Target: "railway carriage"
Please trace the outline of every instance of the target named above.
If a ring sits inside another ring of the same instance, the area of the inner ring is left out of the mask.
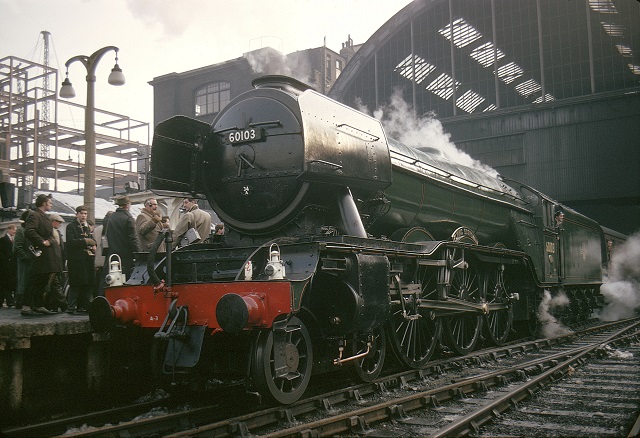
[[[587,318],[600,304],[603,256],[603,230],[598,224],[528,186],[456,164],[428,145],[414,149],[387,137],[379,121],[319,94],[294,79],[271,75],[254,81],[255,88],[237,97],[220,112],[211,126],[179,115],[158,125],[154,134],[149,185],[157,193],[206,198],[228,229],[225,242],[188,245],[162,257],[155,250],[169,234],[161,235],[149,254],[139,254],[133,274],[125,285],[111,287],[91,304],[90,319],[96,331],[116,330],[142,337],[151,345],[151,370],[162,376],[200,371],[243,376],[248,388],[280,403],[293,403],[303,394],[312,374],[349,366],[358,378],[368,382],[377,378],[390,354],[405,368],[422,368],[442,348],[461,355],[472,351],[481,340],[500,345],[516,330],[536,331],[538,306],[544,290],[567,294],[571,301],[563,319]],[[554,214],[561,207],[566,215],[562,224],[555,223]]]

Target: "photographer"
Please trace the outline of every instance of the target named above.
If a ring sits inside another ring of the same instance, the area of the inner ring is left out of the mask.
[[[93,296],[92,290],[94,275],[94,260],[96,248],[96,244],[87,221],[87,216],[88,212],[86,206],[80,206],[76,208],[76,219],[67,226],[66,231],[66,241],[68,270],[69,290],[67,300],[67,313],[85,312]]]
[[[51,210],[53,203],[51,195],[39,194],[35,200],[36,209],[26,217],[25,236],[39,254],[33,259],[32,272],[32,281],[27,287],[31,288],[32,297],[28,293],[23,304],[21,313],[23,316],[48,315],[54,314],[44,307],[44,298],[45,288],[49,283],[51,276],[59,272],[61,261],[61,251],[53,235],[53,225],[45,213]]]

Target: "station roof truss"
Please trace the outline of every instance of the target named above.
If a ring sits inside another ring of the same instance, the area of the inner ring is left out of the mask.
[[[479,0],[472,2],[457,0],[424,0],[412,2],[390,19],[364,44],[347,65],[328,95],[350,106],[357,102],[373,109],[385,104],[394,89],[401,89],[406,100],[411,100],[418,114],[433,112],[443,117],[490,111],[509,107],[548,102],[602,92],[640,88],[640,33],[637,28],[640,17],[640,8],[636,0],[581,0],[574,2],[543,2],[528,0],[516,3],[506,0]]]

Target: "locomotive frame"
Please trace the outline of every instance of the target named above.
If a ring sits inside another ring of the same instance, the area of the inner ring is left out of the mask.
[[[176,375],[195,370],[240,374],[250,389],[280,403],[292,403],[303,395],[312,374],[349,366],[359,380],[372,381],[379,376],[389,352],[406,368],[423,368],[442,347],[458,354],[469,354],[481,340],[500,346],[517,330],[535,333],[538,308],[543,290],[567,293],[572,304],[559,316],[565,320],[586,318],[602,303],[598,288],[602,280],[603,230],[598,224],[528,186],[454,164],[430,150],[413,149],[387,138],[378,121],[316,93],[298,81],[282,77],[266,77],[255,81],[256,88],[236,98],[209,125],[179,115],[157,126],[152,151],[150,186],[154,192],[206,197],[230,230],[226,243],[188,245],[160,258],[154,253],[167,234],[161,235],[148,255],[140,255],[132,276],[124,286],[110,287],[91,304],[90,319],[96,331],[119,330],[143,332],[152,348],[152,370],[159,375]],[[554,223],[554,212],[561,207],[565,213],[564,224]]]

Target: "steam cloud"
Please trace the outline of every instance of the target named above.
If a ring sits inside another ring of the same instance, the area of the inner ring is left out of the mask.
[[[543,298],[539,306],[538,318],[541,324],[541,331],[544,337],[554,337],[573,332],[556,319],[551,313],[554,309],[566,306],[571,302],[564,292],[561,292],[553,298],[548,290],[544,290]]]
[[[640,233],[635,233],[621,246],[614,248],[608,277],[601,288],[601,292],[605,299],[606,305],[599,313],[598,317],[602,320],[609,321],[634,317],[640,308],[640,262]]]
[[[255,50],[242,54],[250,65],[254,73],[264,75],[270,75],[274,74],[290,76],[300,81],[313,87],[318,91],[319,77],[309,77],[307,72],[311,71],[310,63],[307,55],[301,52],[295,52],[289,55],[285,55],[274,49],[266,47],[264,48]]]
[[[431,112],[419,117],[414,112],[410,105],[403,99],[402,92],[396,89],[392,95],[389,103],[374,111],[373,117],[380,120],[389,136],[408,146],[414,147],[427,146],[440,150],[446,158],[461,165],[472,167],[487,173],[495,177],[499,172],[475,159],[466,153],[459,150],[451,140],[451,135],[445,131],[443,125],[436,117],[435,113]],[[370,114],[367,108],[360,104],[358,110]]]

